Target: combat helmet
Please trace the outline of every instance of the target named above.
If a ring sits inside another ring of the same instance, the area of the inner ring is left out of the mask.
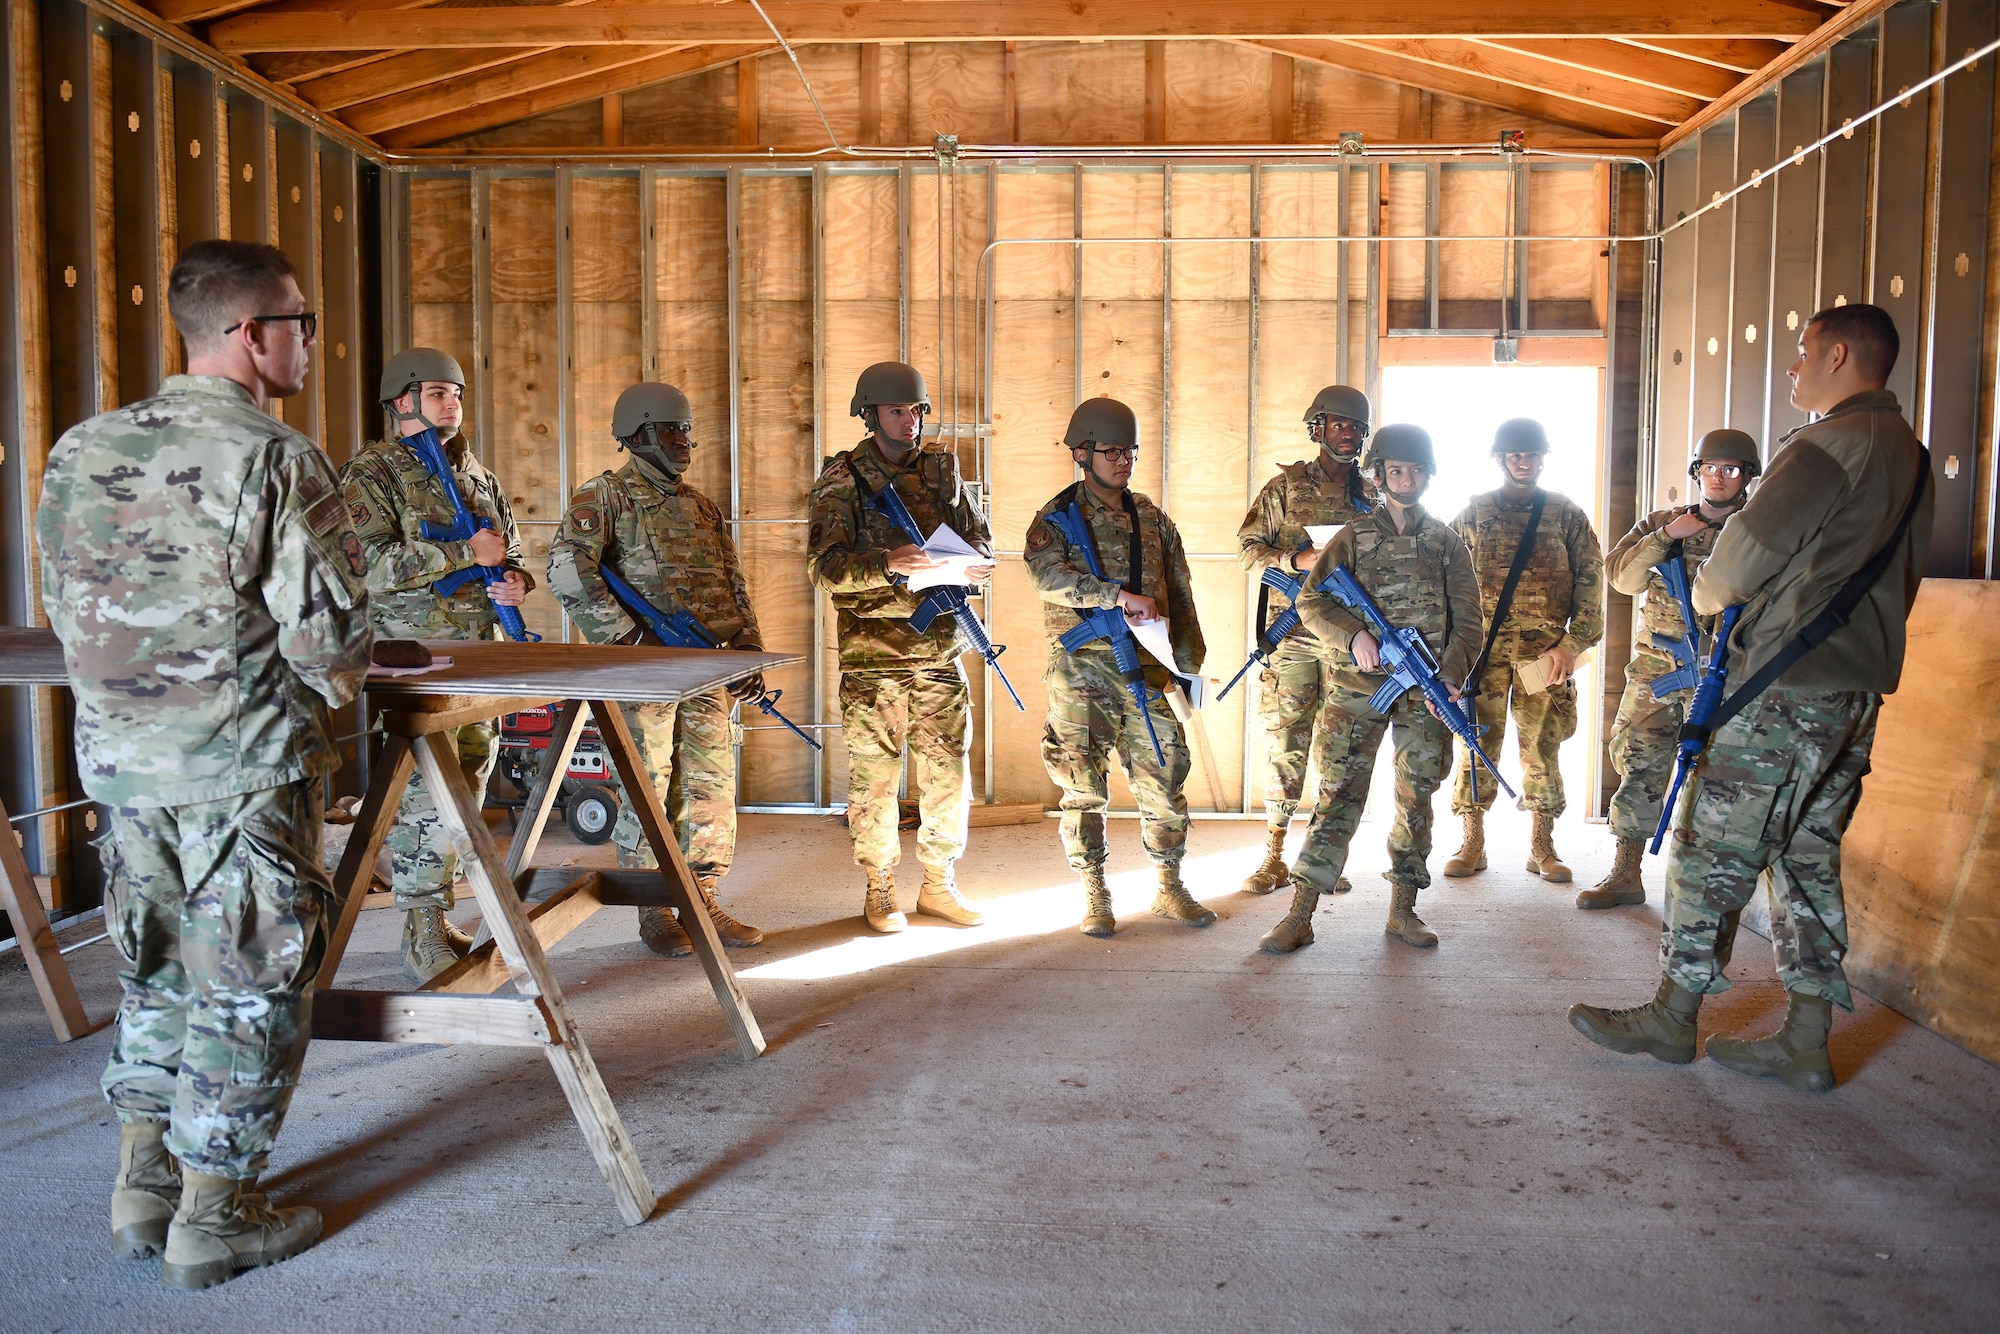
[[[1357,423],[1361,427],[1360,440],[1365,441],[1371,425],[1371,407],[1367,396],[1361,391],[1345,385],[1335,384],[1322,388],[1306,411],[1304,419],[1313,432],[1314,439],[1341,461],[1350,461],[1361,452],[1358,440],[1351,453],[1335,451],[1324,427],[1327,418],[1337,417]]]
[[[1542,424],[1533,418],[1519,417],[1502,422],[1496,430],[1490,453],[1495,456],[1511,453],[1532,453],[1547,454],[1551,448],[1546,431]]]
[[[1369,469],[1375,470],[1379,464],[1389,461],[1421,464],[1435,477],[1437,467],[1432,438],[1421,426],[1404,423],[1392,423],[1383,427],[1372,438],[1366,464]]]
[[[1095,443],[1118,448],[1137,448],[1139,444],[1139,427],[1135,413],[1124,402],[1108,397],[1087,399],[1074,410],[1063,439],[1064,444],[1073,448]]]
[[[669,425],[677,424],[691,429],[693,417],[691,404],[684,392],[674,386],[657,382],[640,382],[629,387],[621,393],[615,404],[612,419],[612,435],[622,442],[628,440],[648,424]]]
[[[1727,428],[1719,428],[1705,433],[1697,443],[1687,471],[1690,477],[1696,476],[1702,463],[1709,461],[1739,463],[1745,467],[1747,476],[1754,479],[1760,475],[1761,467],[1758,448],[1753,437],[1743,431]]]
[[[394,408],[394,400],[425,382],[453,383],[464,389],[466,380],[459,362],[441,348],[413,347],[394,354],[385,365],[380,381],[378,399],[400,428],[407,422],[416,422],[424,430],[437,430],[438,426],[423,415],[420,401],[414,397],[411,412],[403,413]]]
[[[869,409],[886,404],[918,404],[926,413],[932,410],[924,377],[914,366],[894,361],[874,363],[861,372],[850,404],[850,415],[869,419]]]

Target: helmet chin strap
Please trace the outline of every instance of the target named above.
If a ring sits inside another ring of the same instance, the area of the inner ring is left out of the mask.
[[[396,399],[389,400],[386,406],[400,433],[403,426],[412,422],[417,423],[420,431],[429,431],[437,434],[441,443],[446,443],[458,434],[456,427],[447,434],[445,429],[426,417],[421,409],[421,384],[414,383],[404,391],[412,400],[412,411],[405,413],[396,408]]]
[[[878,406],[873,404],[864,406],[861,416],[864,427],[879,441],[883,439]],[[914,449],[922,446],[922,422],[927,410],[920,406],[915,410],[918,421],[917,438],[907,445],[902,445],[898,442],[890,442],[896,447],[904,449]]]
[[[686,469],[673,467],[666,450],[659,440],[657,424],[649,422],[641,425],[638,431],[620,442],[621,447],[642,461],[652,466],[669,477],[678,479]]]
[[[1362,449],[1360,442],[1356,441],[1348,448],[1348,452],[1342,452],[1342,446],[1337,444],[1331,430],[1331,418],[1322,415],[1310,426],[1309,435],[1320,449],[1337,462],[1352,465],[1360,456]]]

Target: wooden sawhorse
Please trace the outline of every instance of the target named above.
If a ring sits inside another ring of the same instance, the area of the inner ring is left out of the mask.
[[[453,664],[423,675],[386,679],[368,692],[387,733],[334,882],[340,909],[318,977],[312,1021],[314,1039],[533,1046],[544,1049],[626,1224],[642,1223],[656,1207],[655,1195],[550,966],[544,950],[607,902],[661,902],[676,907],[746,1060],[761,1054],[765,1042],[730,966],[616,701],[677,702],[750,674],[802,660],[796,655],[584,645],[439,642],[433,650],[452,655]],[[332,987],[375,863],[413,770],[423,776],[482,912],[482,947],[418,992],[343,991]],[[659,862],[660,896],[630,894],[633,875],[586,875],[530,911],[517,891],[516,878],[537,842],[588,707]],[[566,700],[508,859],[498,853],[459,765],[450,730],[516,710]],[[515,995],[487,995],[511,980]]]

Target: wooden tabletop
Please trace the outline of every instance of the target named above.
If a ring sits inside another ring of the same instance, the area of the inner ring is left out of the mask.
[[[757,672],[802,662],[805,655],[554,643],[525,644],[491,641],[429,641],[432,651],[451,655],[452,665],[421,675],[369,680],[370,696],[471,696],[549,699],[591,698],[647,702],[676,702]],[[0,684],[62,686],[68,683],[61,646],[51,629],[0,626]]]

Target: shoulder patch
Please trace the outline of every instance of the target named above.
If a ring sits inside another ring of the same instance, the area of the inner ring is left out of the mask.
[[[371,517],[371,512],[368,505],[357,502],[349,506],[349,514],[352,525],[358,529],[366,525]]]
[[[596,505],[584,504],[572,508],[568,516],[568,521],[575,531],[584,535],[592,535],[599,531],[601,524],[601,518]]]
[[[810,551],[816,551],[821,547],[824,534],[824,523],[820,520],[815,520],[810,524],[808,545]]]
[[[309,530],[319,537],[327,537],[342,526],[348,515],[348,508],[342,496],[329,490],[323,490],[323,494],[306,509],[304,517]]]
[[[351,571],[357,578],[366,576],[366,560],[361,541],[355,533],[350,531],[343,534],[341,540],[341,550]]]
[[[1029,551],[1038,553],[1047,549],[1054,542],[1054,533],[1045,518],[1035,521],[1028,536],[1027,547]]]

